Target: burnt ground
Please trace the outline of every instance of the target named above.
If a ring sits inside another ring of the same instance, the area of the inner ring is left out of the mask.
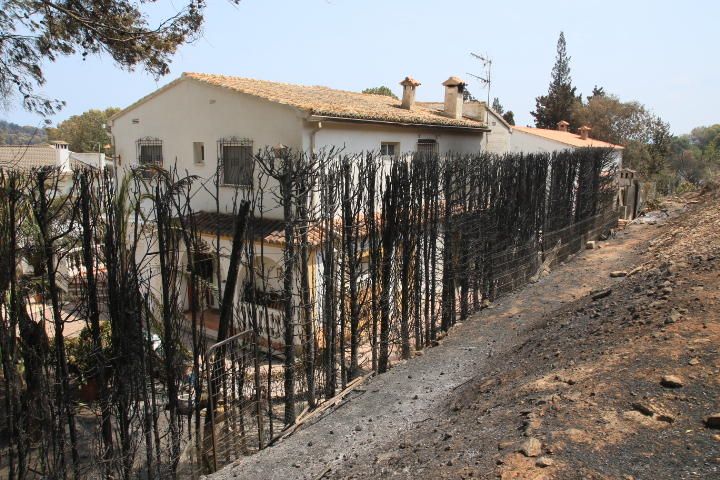
[[[704,419],[720,409],[720,200],[703,198],[699,204],[672,203],[670,221],[632,225],[596,250],[584,251],[537,282],[453,329],[440,346],[369,381],[336,410],[283,441],[218,473],[216,478],[384,478],[653,479],[720,478],[720,431],[705,427]],[[676,389],[660,385],[666,375],[678,376]],[[628,277],[610,278],[611,271],[628,271]]]

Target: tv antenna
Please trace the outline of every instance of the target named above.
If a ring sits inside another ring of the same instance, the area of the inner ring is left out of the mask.
[[[489,125],[489,115],[490,101],[491,87],[492,59],[486,54],[483,55],[470,52],[470,55],[482,63],[483,71],[482,76],[471,73],[466,73],[480,82],[483,87],[487,89],[486,118],[486,125]],[[486,145],[488,141],[487,134],[486,136]]]

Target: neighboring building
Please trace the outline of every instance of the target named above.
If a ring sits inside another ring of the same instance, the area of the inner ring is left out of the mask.
[[[516,126],[512,127],[509,152],[523,152],[527,153],[540,152],[550,152],[581,148],[609,148],[614,150],[617,166],[622,167],[622,155],[623,147],[618,145],[594,139],[588,135],[592,128],[585,126],[581,127],[578,133],[568,132],[568,122],[560,121],[556,130]]]
[[[13,170],[28,171],[34,168],[47,167],[58,167],[60,174],[60,191],[67,191],[71,186],[73,170],[79,167],[89,167],[101,169],[105,167],[105,153],[79,153],[70,151],[67,142],[57,141],[51,144],[29,145],[8,145],[0,146],[0,168],[7,170]]]

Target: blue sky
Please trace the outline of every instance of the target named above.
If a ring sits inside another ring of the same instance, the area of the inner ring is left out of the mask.
[[[51,119],[55,123],[91,108],[123,107],[187,71],[217,73],[354,90],[385,84],[399,94],[401,80],[408,74],[423,82],[418,91],[418,100],[441,100],[443,91],[441,84],[449,75],[458,75],[469,81],[469,88],[477,98],[486,98],[486,91],[466,73],[481,73],[481,65],[468,54],[472,51],[487,54],[493,59],[492,97],[498,96],[505,107],[514,111],[518,125],[531,124],[535,97],[547,91],[559,31],[565,31],[574,84],[586,96],[597,83],[624,100],[639,100],[671,124],[673,133],[685,133],[695,126],[720,123],[720,64],[716,61],[717,21],[720,16],[720,1],[581,1],[520,1],[504,2],[413,0],[244,0],[236,7],[222,0],[211,0],[208,7],[203,35],[196,42],[182,47],[173,60],[171,75],[157,80],[141,71],[123,72],[108,57],[93,57],[83,62],[79,57],[64,58],[46,66],[47,82],[43,93],[67,101],[67,108]],[[22,124],[40,124],[40,118],[16,108],[0,113],[0,117]],[[162,2],[164,12],[171,12],[173,2]]]

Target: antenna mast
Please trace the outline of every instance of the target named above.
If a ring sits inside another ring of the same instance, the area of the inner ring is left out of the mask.
[[[489,117],[490,99],[492,79],[491,80],[492,66],[492,59],[486,54],[482,55],[470,52],[471,56],[480,61],[483,67],[483,76],[467,73],[472,77],[479,81],[487,90],[486,117],[486,125],[489,125]],[[487,146],[488,140],[488,134],[485,135]]]

